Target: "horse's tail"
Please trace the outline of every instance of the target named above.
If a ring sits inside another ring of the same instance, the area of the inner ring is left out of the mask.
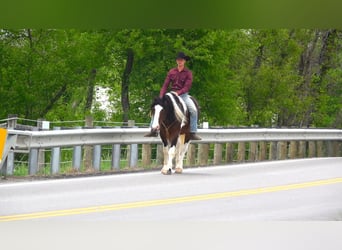
[[[168,93],[165,95],[169,96],[172,102],[174,109],[176,118],[180,123],[181,121],[181,127],[183,127],[187,121],[186,113],[186,109],[187,109],[185,104],[183,100],[177,96],[175,96],[171,93]],[[179,104],[179,102],[182,106],[184,111],[181,110]],[[178,102],[174,99],[177,98],[178,100]]]

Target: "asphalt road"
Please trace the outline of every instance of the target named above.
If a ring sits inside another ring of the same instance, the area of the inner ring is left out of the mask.
[[[321,158],[317,159],[294,160],[253,163],[212,167],[205,167],[185,169],[183,174],[162,175],[158,172],[123,174],[107,176],[12,183],[0,181],[0,222],[9,221],[31,220],[48,221],[141,221],[226,221],[313,220],[342,220],[342,158]]]

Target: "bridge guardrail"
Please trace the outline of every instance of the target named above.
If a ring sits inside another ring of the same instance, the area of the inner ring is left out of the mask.
[[[8,134],[17,135],[17,148],[39,148],[60,147],[80,145],[92,145],[115,144],[137,144],[160,143],[160,138],[143,137],[149,130],[148,128],[96,128],[92,129],[80,129],[60,130],[38,131],[30,131],[8,130]],[[342,130],[334,129],[275,129],[262,128],[258,129],[199,129],[198,133],[203,139],[194,143],[219,143],[250,141],[303,141],[322,140],[342,140]]]
[[[202,141],[194,141],[189,149],[187,161],[189,165],[197,164],[202,166],[206,159],[205,154],[209,154],[208,145],[214,145],[213,159],[214,164],[218,164],[231,161],[232,144],[237,143],[239,144],[234,148],[243,155],[237,155],[237,161],[246,161],[246,155],[241,152],[246,149],[246,144],[248,144],[248,161],[271,159],[282,159],[290,158],[324,156],[320,145],[324,142],[329,142],[326,151],[326,155],[341,156],[342,129],[287,129],[265,128],[230,129],[211,129],[199,129],[198,134],[202,137]],[[93,165],[95,170],[99,171],[101,167],[101,145],[113,145],[112,169],[120,169],[117,158],[120,157],[120,152],[117,148],[121,145],[129,145],[129,156],[128,163],[129,167],[136,167],[139,159],[145,160],[144,164],[148,163],[148,154],[151,154],[151,147],[147,145],[155,144],[160,148],[161,142],[159,138],[144,137],[143,135],[150,130],[147,128],[131,128],[93,128],[58,130],[36,131],[24,131],[12,129],[8,129],[8,136],[15,136],[16,140],[14,150],[9,154],[20,153],[29,153],[28,174],[36,174],[38,170],[39,156],[38,151],[45,149],[52,149],[51,161],[51,173],[55,174],[59,172],[59,162],[56,158],[60,157],[58,150],[65,147],[74,147],[73,159],[77,158],[80,162],[82,151],[79,147],[86,146],[93,146],[94,150],[93,155]],[[7,161],[5,173],[9,174],[13,174],[13,163]],[[196,160],[192,159],[194,154],[194,147],[197,147],[198,155],[200,159]],[[73,160],[73,165],[77,165],[76,170],[80,169],[80,163]],[[299,152],[304,150],[304,146],[309,148],[308,152]],[[7,159],[13,160],[13,155]],[[143,148],[140,151],[138,145]],[[227,146],[223,149],[223,144]],[[310,149],[315,151],[313,154]]]

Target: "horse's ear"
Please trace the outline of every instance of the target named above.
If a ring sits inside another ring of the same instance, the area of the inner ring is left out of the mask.
[[[161,104],[163,99],[163,98],[159,96],[156,96],[154,99],[154,103],[156,103]]]
[[[154,105],[155,107],[155,105],[160,103],[160,99],[159,96],[156,96],[156,98],[155,96],[151,105],[151,107],[152,109]]]

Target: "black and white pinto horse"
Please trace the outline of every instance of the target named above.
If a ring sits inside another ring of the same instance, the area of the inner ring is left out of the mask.
[[[161,173],[167,175],[172,173],[173,161],[175,157],[175,173],[183,173],[183,159],[188,149],[190,138],[190,117],[185,102],[177,95],[171,92],[166,94],[161,98],[156,98],[151,106],[151,111],[153,119],[151,127],[152,131],[158,131],[163,144],[163,153],[164,157],[163,166]],[[197,101],[192,97],[191,97],[197,108],[199,111]]]

